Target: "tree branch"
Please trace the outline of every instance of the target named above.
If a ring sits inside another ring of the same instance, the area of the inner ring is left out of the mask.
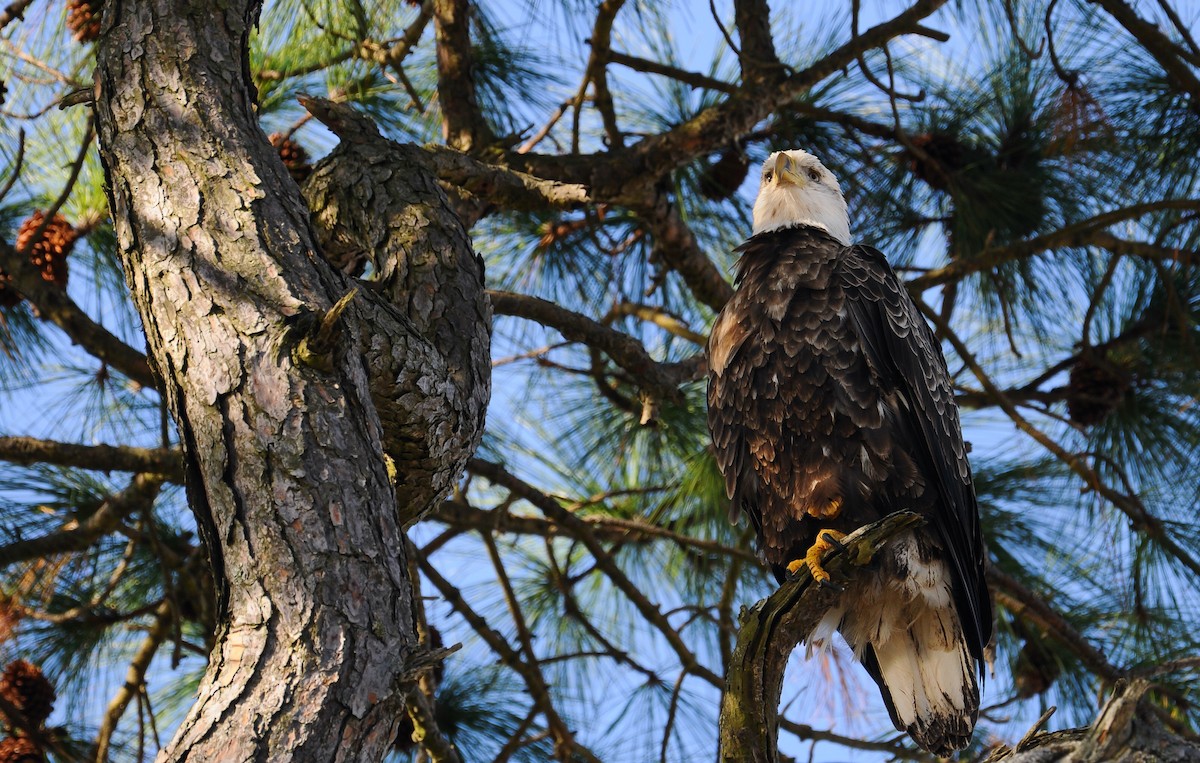
[[[183,483],[182,455],[178,450],[163,448],[152,449],[129,446],[95,445],[91,446],[25,437],[0,437],[0,459],[22,465],[44,463],[92,470],[144,472],[159,474],[166,480],[177,483]]]
[[[438,76],[438,95],[443,118],[443,136],[447,144],[453,148],[468,152],[481,149],[492,144],[495,138],[479,106],[473,74],[473,61],[470,34],[470,9],[468,0],[434,0],[433,9],[436,34],[436,48]]]
[[[98,733],[94,760],[98,763],[107,763],[112,736],[119,721],[132,699],[145,691],[145,675],[157,650],[169,634],[174,616],[173,607],[169,601],[164,600],[155,610],[155,619],[141,645],[131,661],[124,684],[120,687],[108,706],[105,716]]]
[[[1169,199],[1133,205],[1100,214],[1086,220],[1068,225],[1053,233],[1001,247],[990,247],[970,257],[955,260],[946,266],[930,271],[907,282],[909,289],[918,292],[939,285],[959,280],[970,274],[992,269],[1005,262],[1025,258],[1054,248],[1092,245],[1110,249],[1116,253],[1150,258],[1156,254],[1166,258],[1178,257],[1178,253],[1174,250],[1122,240],[1101,230],[1113,224],[1157,211],[1172,210],[1200,210],[1200,199]]]
[[[39,270],[6,242],[0,241],[0,267],[12,277],[11,285],[36,308],[38,315],[62,329],[72,341],[95,357],[144,387],[157,389],[157,381],[151,372],[145,355],[125,343],[91,318],[67,295],[66,291],[43,279]]]
[[[1090,0],[1106,11],[1140,43],[1145,50],[1157,61],[1172,81],[1180,88],[1190,94],[1192,110],[1200,115],[1200,81],[1185,62],[1179,57],[1176,45],[1153,24],[1139,17],[1133,8],[1122,0]]]
[[[448,581],[422,556],[419,560],[420,569],[452,608],[462,616],[476,633],[487,643],[502,661],[524,679],[533,701],[542,713],[556,737],[556,749],[560,738],[566,747],[591,763],[600,763],[594,754],[578,743],[554,708],[549,690],[541,673],[536,666],[528,663],[509,644],[506,638],[490,627],[485,618],[473,610],[458,590]],[[561,758],[565,763],[571,758]]]
[[[730,665],[720,713],[720,744],[719,761],[731,763],[776,763],[778,759],[778,710],[786,664],[795,647],[808,635],[840,596],[831,589],[814,585],[810,575],[802,573],[796,579],[785,583],[771,595],[748,609],[741,617],[738,637]],[[854,575],[851,565],[865,565],[881,547],[900,533],[914,528],[924,522],[920,516],[909,512],[898,512],[854,532],[843,541],[850,554],[833,554],[823,564],[832,573]]]
[[[149,508],[157,496],[164,479],[160,474],[137,474],[128,488],[107,498],[98,510],[81,522],[74,522],[63,530],[27,540],[19,540],[0,547],[0,570],[14,563],[52,555],[86,550],[98,539],[114,530],[122,519],[134,512]]]
[[[552,520],[563,526],[586,547],[595,560],[597,566],[634,605],[648,622],[659,630],[679,659],[684,669],[718,687],[722,685],[721,679],[698,661],[696,655],[688,648],[675,628],[671,626],[663,614],[619,568],[584,521],[566,510],[554,499],[516,477],[497,464],[473,457],[467,466],[471,472],[482,476],[532,504]]]
[[[707,89],[732,94],[739,92],[739,86],[698,73],[616,51],[609,50],[607,54],[607,60],[611,63],[625,66],[636,71],[664,76],[681,82],[697,89]]]
[[[619,366],[630,374],[654,396],[673,401],[682,401],[679,386],[684,380],[650,357],[641,343],[629,335],[606,326],[588,317],[561,307],[555,303],[535,297],[494,290],[488,290],[495,313],[525,318],[557,330],[568,340],[577,341],[604,352]]]

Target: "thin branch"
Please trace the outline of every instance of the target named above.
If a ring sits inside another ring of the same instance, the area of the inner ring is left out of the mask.
[[[131,700],[145,691],[145,675],[156,652],[169,633],[173,615],[173,608],[169,601],[163,600],[155,610],[155,620],[130,664],[125,681],[108,705],[105,716],[98,733],[95,756],[96,763],[107,763],[112,736],[120,719]]]
[[[918,292],[942,284],[958,280],[973,273],[992,269],[1003,263],[1032,256],[1051,249],[1094,245],[1112,249],[1116,253],[1148,257],[1155,255],[1166,258],[1180,258],[1179,251],[1137,242],[1122,240],[1101,230],[1113,224],[1154,212],[1170,210],[1200,210],[1200,199],[1169,199],[1133,205],[1100,214],[1086,220],[1068,225],[1053,233],[1001,247],[989,247],[969,257],[957,259],[944,267],[932,270],[907,282],[910,289]]]
[[[607,55],[608,62],[625,66],[636,71],[664,76],[681,82],[697,89],[705,89],[732,94],[739,92],[739,86],[706,75],[623,53],[610,50]]]
[[[16,436],[8,437],[0,436],[0,460],[22,465],[44,463],[93,470],[143,472],[159,474],[171,482],[183,483],[182,455],[178,450],[162,448],[143,448],[131,446],[87,445]]]
[[[586,523],[562,507],[556,500],[516,477],[497,464],[474,458],[468,462],[468,469],[531,503],[550,519],[562,525],[587,548],[601,571],[635,606],[646,620],[659,631],[676,654],[685,670],[718,687],[724,684],[717,675],[700,663],[695,654],[686,646],[677,630],[672,626],[660,610],[619,568]]]
[[[129,346],[102,326],[94,321],[58,286],[43,279],[40,270],[17,252],[6,242],[0,240],[0,267],[12,277],[11,285],[36,308],[38,315],[56,325],[66,333],[70,339],[92,355],[144,387],[155,389],[157,384],[144,354]]]
[[[137,474],[128,488],[107,498],[93,514],[81,522],[74,522],[63,530],[27,540],[19,540],[0,547],[0,569],[19,562],[51,555],[85,550],[100,538],[116,529],[121,519],[133,512],[151,505],[157,496],[163,482],[163,476],[154,474]]]
[[[907,747],[898,742],[876,742],[842,735],[826,730],[819,729],[781,717],[779,721],[780,728],[805,741],[823,741],[854,749],[881,752],[891,755],[894,759],[919,761],[923,763],[935,763],[941,759],[917,749]]]
[[[443,577],[425,558],[421,556],[419,563],[421,570],[448,603],[492,649],[503,662],[523,678],[535,704],[546,718],[549,726],[559,728],[564,734],[563,739],[571,739],[571,749],[589,763],[600,763],[596,756],[574,740],[562,719],[554,709],[548,688],[541,673],[536,667],[525,662],[509,644],[507,639],[488,625],[487,621],[470,607],[459,590]]]
[[[629,335],[606,326],[586,316],[568,310],[552,302],[535,297],[490,289],[488,293],[496,313],[529,319],[557,330],[567,339],[581,342],[592,348],[602,351],[653,395],[670,400],[682,400],[679,386],[682,380],[669,372],[648,354],[642,344]]]
[[[1034,622],[1057,641],[1077,655],[1087,668],[1110,684],[1126,676],[1126,672],[1110,663],[1102,652],[1094,646],[1038,594],[1030,590],[1019,581],[990,564],[986,571],[987,580],[999,603],[1015,615]]]
[[[1200,81],[1185,62],[1180,59],[1178,46],[1159,30],[1157,26],[1139,17],[1133,7],[1122,0],[1091,0],[1106,11],[1140,43],[1143,48],[1156,60],[1176,86],[1190,94],[1192,110],[1200,114]]]
[[[973,373],[987,392],[1020,430],[1028,435],[1080,476],[1086,485],[1127,516],[1136,530],[1144,533],[1195,574],[1200,577],[1200,562],[1179,545],[1169,534],[1162,520],[1150,513],[1136,495],[1120,493],[1107,485],[1095,470],[1087,466],[1082,454],[1072,454],[1022,416],[1016,407],[992,381],[965,344],[945,321],[922,301],[918,301],[919,310],[935,325],[940,335],[950,342],[961,360]]]

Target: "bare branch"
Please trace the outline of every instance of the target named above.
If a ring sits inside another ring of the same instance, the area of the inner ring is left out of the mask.
[[[607,58],[610,63],[619,64],[640,72],[661,75],[687,84],[696,89],[706,89],[733,94],[739,92],[739,86],[698,73],[689,71],[665,64],[610,50],[607,54]]]
[[[130,664],[125,681],[110,702],[98,734],[94,760],[98,763],[106,763],[113,733],[119,721],[131,700],[145,692],[145,676],[151,661],[159,647],[169,634],[171,624],[174,619],[174,611],[170,602],[164,600],[155,611],[155,620]]]
[[[470,22],[469,0],[434,0],[433,7],[437,46],[438,92],[443,119],[443,135],[448,146],[464,151],[479,150],[494,143],[495,138],[479,106],[472,74],[472,49],[469,30]]]
[[[177,483],[183,483],[182,455],[178,450],[163,448],[154,449],[129,446],[95,445],[86,445],[23,437],[0,437],[0,459],[23,465],[44,463],[103,471],[125,471],[161,474],[165,479]]]
[[[102,326],[91,319],[61,288],[43,279],[40,271],[6,242],[0,241],[0,267],[12,277],[11,285],[36,308],[39,316],[58,326],[76,343],[92,355],[144,387],[157,388],[157,381],[151,372],[145,355],[129,346]]]
[[[721,679],[698,661],[696,655],[686,646],[677,630],[672,626],[661,611],[619,568],[583,520],[564,509],[557,501],[511,474],[499,465],[475,457],[469,464],[469,470],[508,490],[532,504],[545,513],[547,517],[562,525],[587,548],[595,560],[597,566],[630,600],[649,623],[658,629],[678,657],[684,669],[718,687],[722,685]]]
[[[488,291],[495,313],[526,318],[557,330],[567,339],[580,342],[604,352],[655,396],[677,401],[682,399],[678,387],[683,380],[667,371],[664,366],[649,356],[642,344],[629,335],[606,326],[586,316],[565,309],[554,303],[536,297],[492,290]]]
[[[14,541],[0,548],[0,569],[17,562],[51,555],[85,550],[100,538],[116,529],[121,519],[136,511],[148,508],[156,498],[163,482],[163,476],[152,474],[138,474],[133,479],[129,487],[119,493],[112,495],[90,516],[81,522],[72,522],[66,529],[31,539]]]
[[[1153,24],[1139,17],[1132,6],[1122,0],[1091,0],[1103,8],[1142,45],[1145,50],[1156,60],[1174,83],[1191,96],[1191,109],[1200,114],[1200,81],[1185,61],[1181,60],[1179,47],[1164,34]]]

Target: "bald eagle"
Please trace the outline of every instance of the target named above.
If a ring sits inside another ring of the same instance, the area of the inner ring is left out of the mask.
[[[746,512],[755,526],[762,555],[780,580],[806,566],[818,582],[831,584],[821,562],[824,553],[845,534],[898,510],[916,511],[926,519],[924,526],[898,537],[847,590],[807,639],[809,652],[825,647],[837,629],[878,686],[894,724],[927,750],[942,755],[967,746],[977,718],[984,647],[992,636],[992,611],[984,577],[984,557],[976,500],[945,360],[937,340],[881,252],[851,242],[847,208],[837,179],[812,154],[794,150],[774,153],[766,160],[753,213],[753,236],[737,250],[736,292],[717,318],[708,343],[708,420],[718,464],[724,476],[733,518]]]

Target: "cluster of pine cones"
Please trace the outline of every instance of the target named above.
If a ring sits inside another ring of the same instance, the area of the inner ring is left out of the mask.
[[[0,715],[4,714],[11,708],[23,716],[22,723],[8,716],[4,718],[11,734],[21,734],[23,729],[33,728],[41,729],[51,712],[56,698],[55,689],[38,666],[24,660],[16,660],[8,665],[0,676],[0,698],[3,702]],[[0,763],[45,763],[45,754],[34,740],[27,736],[13,735],[0,741]]]
[[[69,0],[68,9],[67,24],[77,41],[83,43],[91,42],[98,38],[101,25],[104,0]]]
[[[65,289],[68,277],[67,258],[80,234],[63,216],[57,215],[47,224],[40,239],[33,243],[33,239],[45,219],[44,212],[37,211],[23,223],[18,232],[15,244],[18,251],[26,251],[32,265],[40,269],[43,279]],[[12,277],[0,269],[0,307],[12,308],[21,302],[21,296],[14,290],[5,285]]]

